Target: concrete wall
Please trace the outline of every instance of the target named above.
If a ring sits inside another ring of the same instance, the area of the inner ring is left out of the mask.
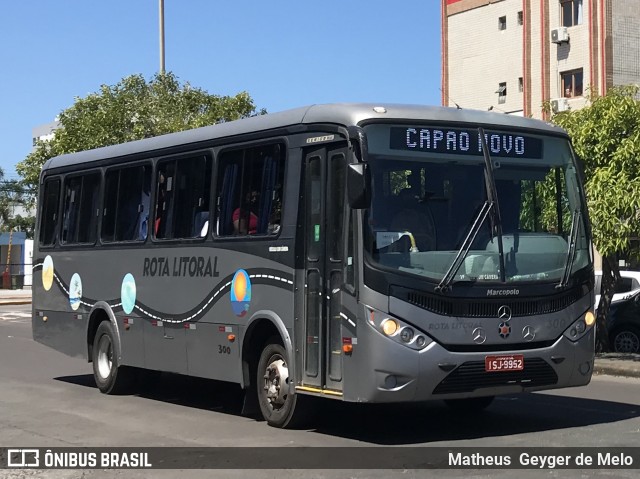
[[[567,27],[570,39],[569,43],[556,44],[549,42],[550,50],[549,89],[549,98],[563,97],[561,78],[561,73],[579,69],[583,69],[583,90],[586,95],[590,84],[591,71],[589,29],[590,4],[588,0],[583,0],[583,7],[582,24]],[[549,7],[549,25],[550,29],[556,28],[562,25],[560,2],[551,1]],[[580,108],[586,104],[583,97],[569,99],[569,104],[572,109]]]
[[[551,30],[562,26],[561,8],[559,0],[443,0],[445,15],[445,40],[446,70],[443,83],[448,96],[444,103],[452,106],[454,101],[464,108],[486,109],[491,106],[510,113],[524,110],[525,115],[544,119],[543,102],[563,96],[561,78],[562,72],[583,69],[583,94],[592,87],[600,93],[613,56],[615,60],[613,67],[615,83],[640,82],[640,9],[638,0],[582,0],[582,24],[568,27],[569,43],[557,44],[551,43]],[[496,91],[500,82],[507,82],[507,98],[505,104],[499,104]],[[585,97],[572,97],[568,103],[573,110],[586,105]],[[498,18],[502,16],[507,16],[507,29],[498,30]],[[522,76],[524,83],[524,92],[518,92],[518,80]],[[518,25],[517,16],[520,10],[524,16],[524,25]],[[613,34],[613,55],[606,53],[611,49],[612,30]],[[604,57],[606,64],[604,71],[599,64]],[[605,7],[605,15],[600,11],[600,7]]]
[[[502,0],[448,16],[449,88],[449,106],[458,103],[461,107],[486,110],[493,105],[494,110],[510,112],[523,110],[523,96],[518,87],[518,79],[523,76],[522,69],[523,26],[518,25],[518,12],[522,10],[522,0]],[[507,94],[505,103],[500,104],[497,91],[499,83],[507,82]],[[499,19],[502,15],[506,17],[506,30],[499,30]]]

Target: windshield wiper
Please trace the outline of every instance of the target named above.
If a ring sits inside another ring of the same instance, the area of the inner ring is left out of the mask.
[[[442,280],[435,289],[436,292],[446,292],[448,289],[452,281],[467,255],[482,225],[490,213],[494,206],[491,202],[487,200],[484,203],[473,221],[472,225],[467,234],[453,262],[444,276]]]
[[[506,283],[505,272],[505,266],[502,229],[502,225],[498,200],[497,189],[495,183],[495,177],[492,162],[483,128],[478,128],[481,139],[482,148],[485,162],[485,180],[488,198],[493,204],[491,220],[492,220],[491,230],[492,240],[494,233],[497,238],[498,242],[500,282]]]
[[[579,210],[574,210],[572,218],[569,240],[569,246],[565,265],[562,277],[560,283],[555,287],[559,288],[563,288],[567,286],[573,264],[575,260],[576,252],[576,246],[580,224],[579,219],[580,214]]]
[[[485,164],[484,172],[485,180],[485,187],[487,195],[487,199],[475,219],[467,235],[452,264],[440,283],[436,286],[435,291],[444,293],[448,291],[452,281],[467,255],[474,241],[481,226],[489,214],[491,222],[491,239],[495,235],[498,241],[500,281],[505,283],[505,265],[503,247],[502,230],[502,226],[492,161],[487,144],[483,128],[479,127],[478,130],[480,136]]]

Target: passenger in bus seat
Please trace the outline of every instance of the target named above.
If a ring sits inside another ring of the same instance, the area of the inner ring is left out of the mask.
[[[281,225],[281,207],[279,203],[276,203],[273,208],[269,219],[268,234],[276,234],[280,231]]]
[[[200,211],[195,214],[193,232],[193,236],[198,236],[202,237],[206,236],[208,229],[209,221],[209,211],[207,210],[205,211]]]
[[[146,240],[148,233],[149,207],[150,209],[150,192],[146,190],[141,193],[141,201],[139,206],[137,223],[135,231],[137,232],[137,240]]]
[[[252,190],[247,196],[243,205],[235,209],[232,215],[232,219],[234,228],[234,234],[247,234],[251,235],[257,233],[258,223],[257,209],[259,197],[259,192]]]

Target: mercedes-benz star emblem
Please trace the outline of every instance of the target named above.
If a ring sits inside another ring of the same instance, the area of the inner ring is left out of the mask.
[[[529,325],[526,325],[523,329],[522,331],[523,337],[526,341],[530,342],[531,341],[535,338],[535,332],[533,328]]]
[[[498,312],[498,319],[502,320],[504,322],[508,322],[512,317],[512,311],[510,307],[506,305],[503,305],[499,307]]]
[[[472,335],[473,341],[477,344],[483,344],[486,340],[486,333],[484,329],[480,327],[478,327],[473,330]]]

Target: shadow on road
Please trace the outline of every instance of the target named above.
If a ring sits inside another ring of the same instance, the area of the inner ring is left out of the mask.
[[[220,412],[235,415],[240,415],[244,394],[240,386],[229,383],[185,376],[169,373],[163,373],[151,371],[140,371],[131,394],[151,400],[177,404],[183,406]],[[54,379],[59,381],[91,388],[96,390],[96,394],[99,394],[93,375],[89,374],[59,377]]]
[[[384,445],[403,445],[506,436],[526,433],[582,427],[626,420],[640,416],[640,405],[589,399],[533,393],[498,397],[485,412],[465,415],[451,410],[440,401],[411,404],[357,404],[326,400],[319,401],[315,428],[309,432],[352,439],[368,443]],[[238,386],[227,383],[164,373],[143,375],[137,395],[151,400],[239,416],[241,411],[243,394]],[[97,389],[91,374],[55,378],[59,381]]]
[[[324,417],[317,429],[318,433],[349,438],[377,444],[391,445],[412,444],[506,436],[526,433],[582,427],[625,420],[640,416],[640,406],[614,402],[542,394],[522,393],[524,394],[499,397],[482,413],[461,414],[450,409],[440,401],[430,403],[395,406],[391,405],[363,405],[351,404],[329,405],[331,412]]]

